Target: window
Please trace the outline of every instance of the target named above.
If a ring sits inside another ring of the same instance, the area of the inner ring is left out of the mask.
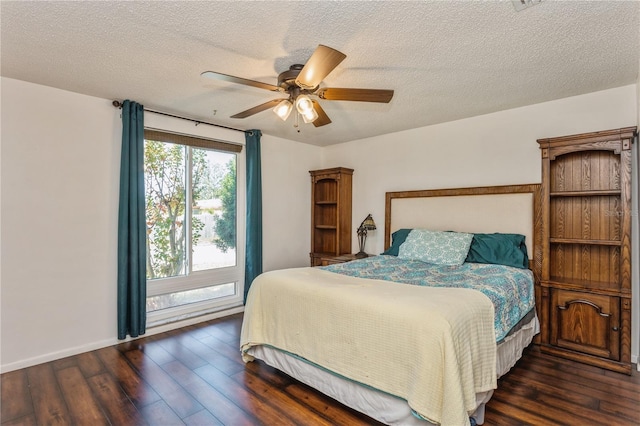
[[[145,133],[144,171],[145,175],[145,197],[147,230],[147,313],[149,326],[203,314],[241,303],[243,291],[244,251],[244,214],[237,214],[244,211],[244,185],[239,185],[239,170],[244,170],[244,158],[238,145],[147,129]]]

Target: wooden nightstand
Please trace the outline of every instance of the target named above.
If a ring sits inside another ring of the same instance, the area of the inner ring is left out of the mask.
[[[317,259],[319,262],[319,266],[327,266],[333,264],[343,263],[351,261],[356,259],[355,254],[347,254],[338,256],[331,255],[327,255],[321,256]]]

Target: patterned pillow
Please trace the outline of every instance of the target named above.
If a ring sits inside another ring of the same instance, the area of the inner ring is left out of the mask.
[[[463,264],[469,251],[470,246],[473,238],[473,234],[465,233],[433,231],[422,229],[413,229],[409,234],[404,243],[400,246],[398,257],[402,259],[417,260],[429,263],[441,265],[459,265]]]

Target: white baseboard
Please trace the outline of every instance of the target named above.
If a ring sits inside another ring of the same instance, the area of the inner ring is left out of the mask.
[[[123,340],[118,340],[116,336],[112,339],[107,339],[57,351],[6,364],[0,365],[0,373],[4,373],[28,367],[78,354],[95,350],[125,342],[142,338],[168,331],[210,320],[242,312],[244,311],[244,306],[240,306],[197,317],[195,317],[147,329],[145,334],[136,338],[129,337]]]
[[[100,341],[92,342],[87,344],[48,353],[2,365],[0,367],[0,372],[4,373],[52,361],[74,355],[98,349],[116,344],[119,342],[116,338],[112,339],[107,339]]]

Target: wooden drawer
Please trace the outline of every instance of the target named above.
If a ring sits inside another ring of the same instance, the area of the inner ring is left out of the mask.
[[[553,288],[551,292],[551,340],[551,345],[570,350],[616,361],[620,360],[620,297]]]
[[[311,262],[312,266],[327,266],[332,264],[343,263],[351,261],[357,258],[352,254],[345,254],[340,256],[323,254],[311,253]]]

